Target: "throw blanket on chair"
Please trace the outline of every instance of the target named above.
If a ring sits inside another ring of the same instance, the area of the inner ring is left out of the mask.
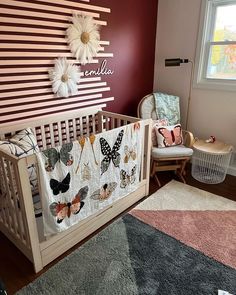
[[[180,122],[180,114],[179,101],[179,97],[159,92],[155,92],[157,93],[153,93],[155,106],[156,114],[158,119],[167,119],[169,123],[169,125],[173,125],[181,123]]]
[[[118,199],[135,190],[139,182],[140,169],[142,156],[143,128],[142,121],[88,137],[81,137],[77,141],[53,148],[49,149],[37,154],[39,168],[41,193],[41,199],[43,211],[44,235],[46,236],[60,232],[65,230],[71,226],[91,215],[108,206]]]

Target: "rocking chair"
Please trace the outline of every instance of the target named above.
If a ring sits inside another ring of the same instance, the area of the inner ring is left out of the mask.
[[[183,139],[183,144],[169,147],[164,147],[152,146],[151,169],[151,177],[154,177],[160,187],[161,185],[156,172],[164,171],[173,170],[180,178],[185,184],[186,182],[184,177],[186,174],[186,164],[190,159],[194,151],[191,148],[194,142],[194,138],[191,132],[187,131],[182,131]],[[144,97],[140,102],[138,106],[138,117],[143,119],[152,118],[153,120],[162,119],[166,115],[166,118],[170,117],[170,112],[174,110],[174,116],[171,118],[176,117],[176,122],[170,124],[170,125],[180,123],[179,106],[179,98],[171,95],[160,93],[163,99],[162,102],[162,118],[158,117],[157,112],[158,106],[153,94],[150,94]],[[177,103],[176,105],[177,111],[173,108],[174,103],[171,108],[163,106],[163,101],[165,104],[165,97],[169,103],[172,98],[177,98]],[[168,114],[164,114],[163,115],[163,110],[166,110]],[[175,115],[178,114],[178,116]]]

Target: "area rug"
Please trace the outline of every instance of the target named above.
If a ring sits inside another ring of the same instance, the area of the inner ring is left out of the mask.
[[[33,282],[18,292],[18,295],[31,294],[29,295],[48,294],[109,295],[142,295],[186,295],[209,295],[217,294],[217,289],[226,290],[231,293],[236,293],[236,245],[235,241],[236,229],[236,203],[177,182],[172,181],[136,207],[123,217],[118,219],[50,269]]]

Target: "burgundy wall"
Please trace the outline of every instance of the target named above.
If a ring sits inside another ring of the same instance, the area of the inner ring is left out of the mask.
[[[155,41],[157,14],[157,6],[158,0],[91,0],[90,4],[111,8],[111,14],[105,14],[103,19],[109,23],[106,27],[101,28],[101,40],[110,40],[110,45],[108,51],[114,53],[114,58],[108,59],[108,67],[115,70],[114,74],[103,78],[111,88],[110,95],[115,97],[114,102],[108,103],[107,110],[136,116],[137,105],[141,98],[147,94],[153,91],[154,64],[155,54]]]

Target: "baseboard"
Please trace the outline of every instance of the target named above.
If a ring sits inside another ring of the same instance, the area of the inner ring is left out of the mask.
[[[236,152],[233,152],[231,158],[231,159],[228,170],[227,169],[227,174],[234,176],[236,176]]]
[[[236,176],[236,167],[230,166],[229,167],[227,171],[227,174],[234,176]]]

